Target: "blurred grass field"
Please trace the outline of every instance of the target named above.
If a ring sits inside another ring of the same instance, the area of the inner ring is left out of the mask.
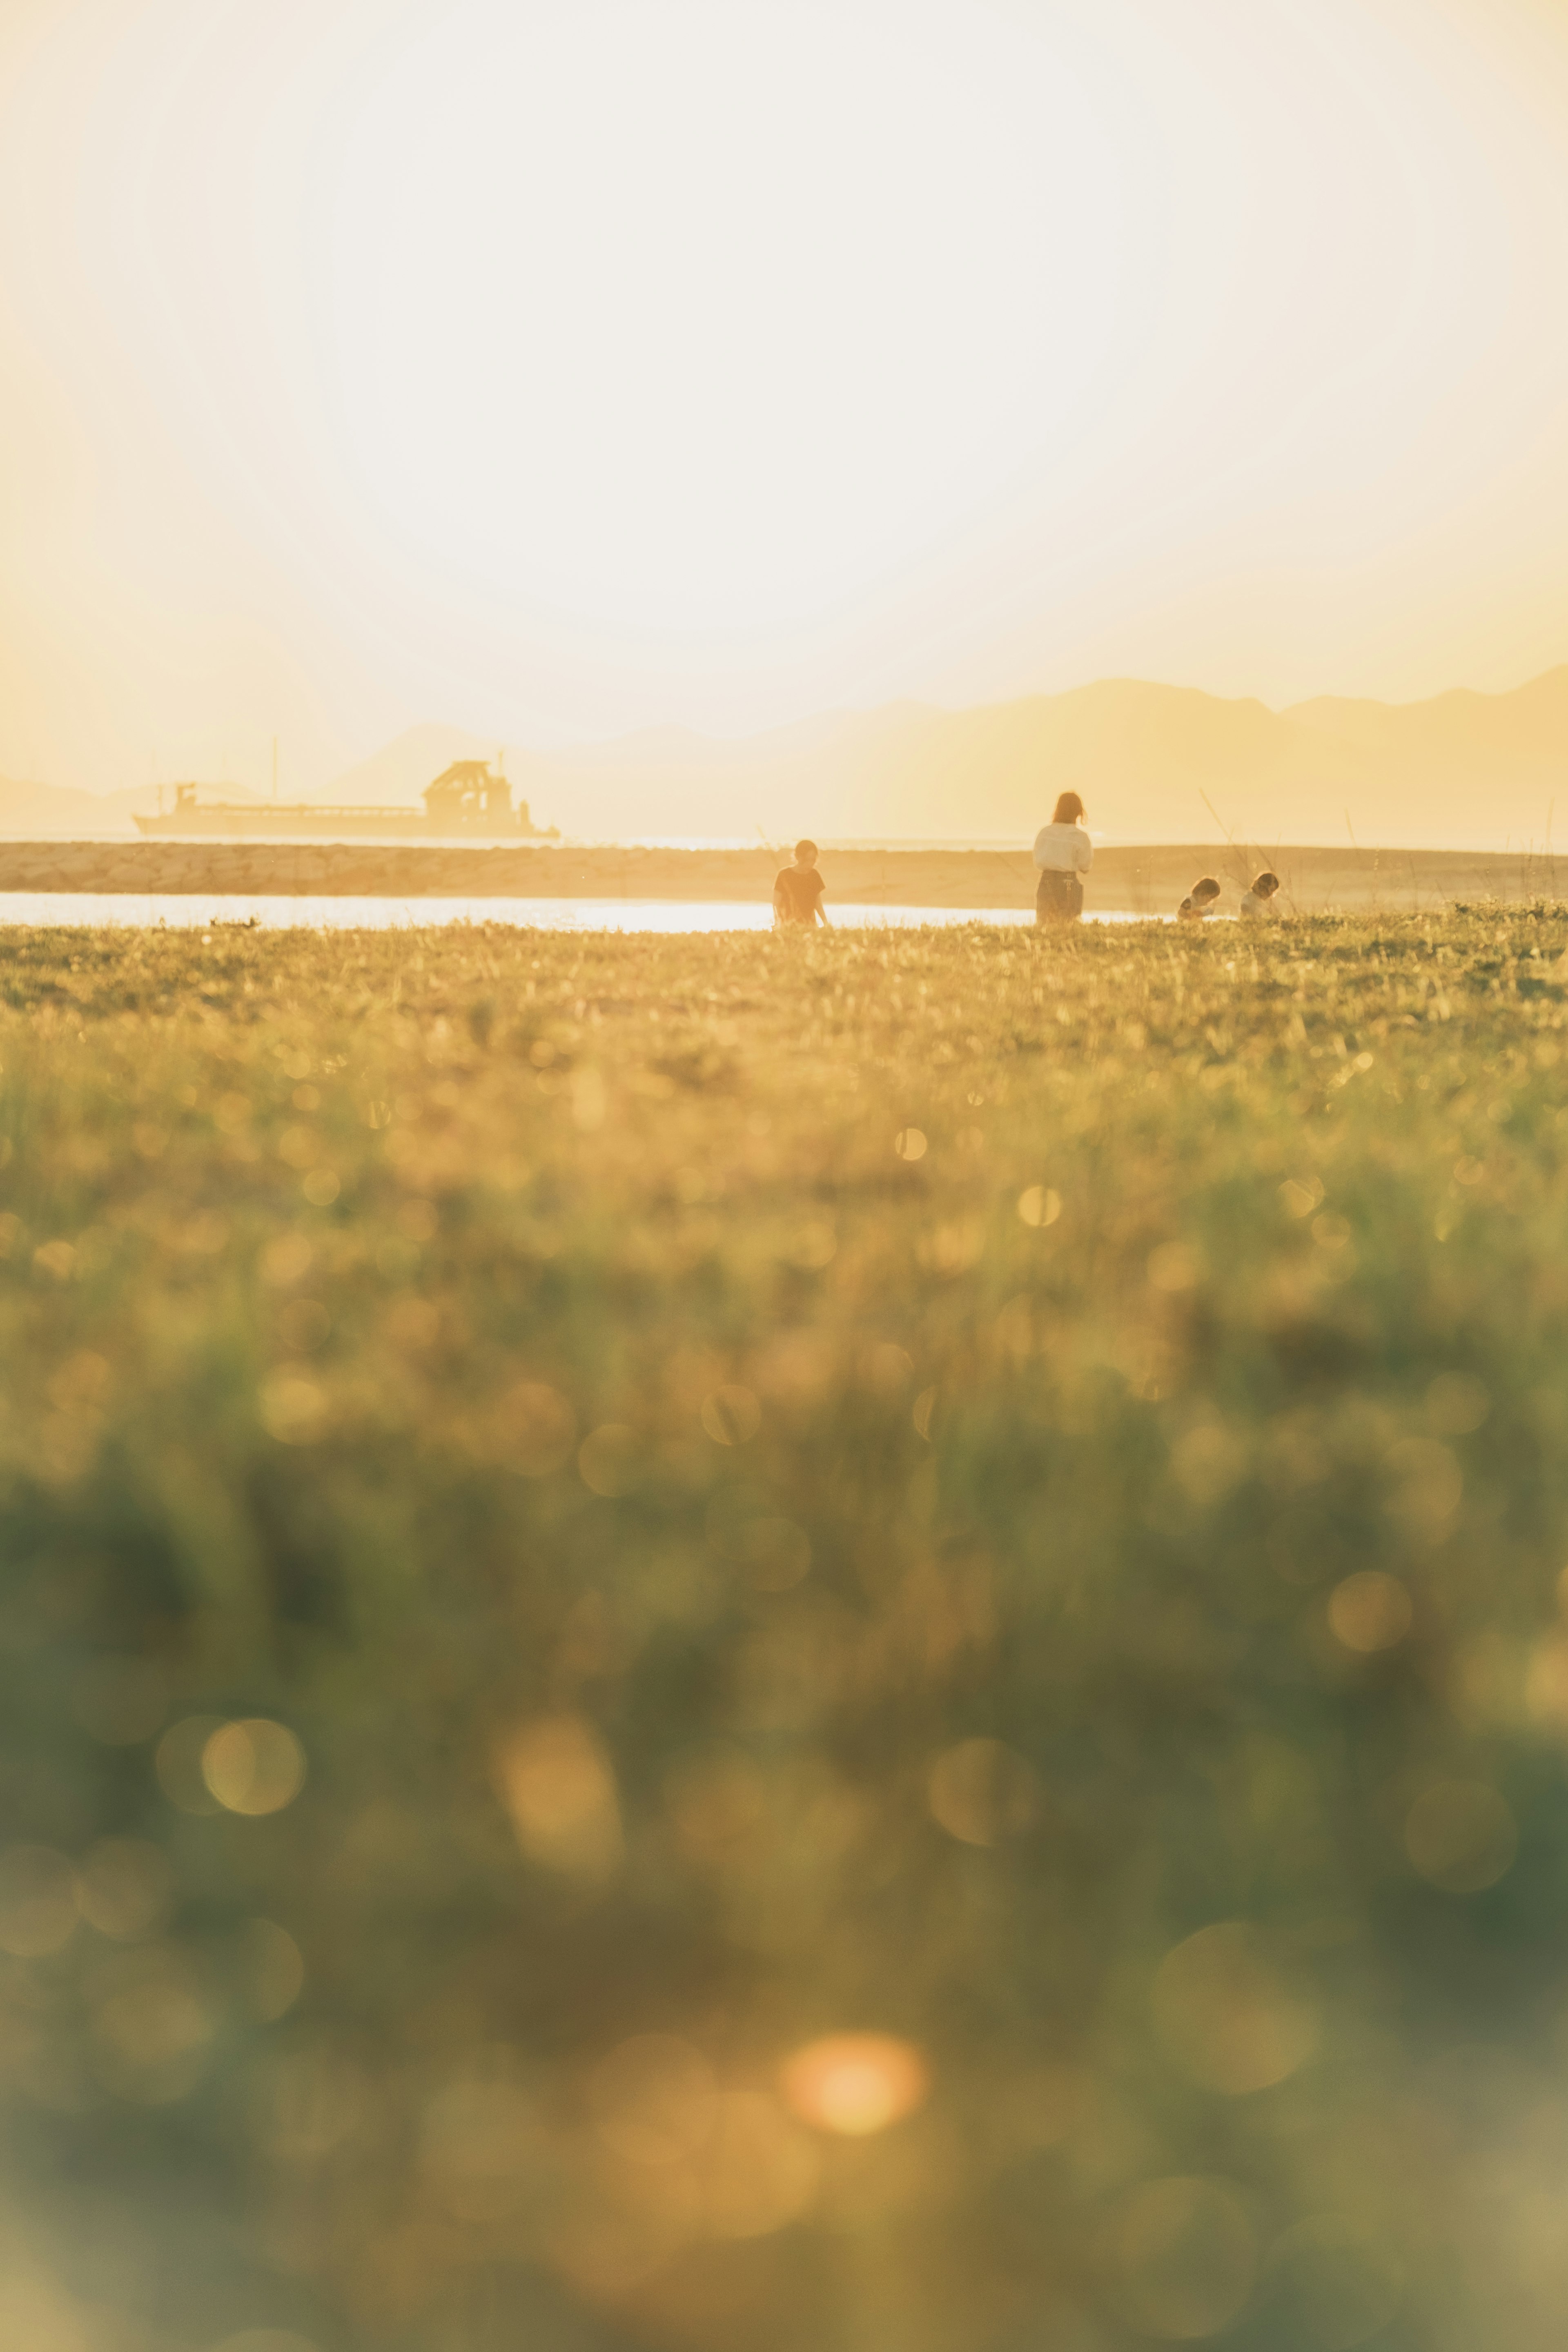
[[[1568,1623],[1567,911],[1247,928],[636,939],[529,934],[5,933],[0,952],[0,2340],[27,2352],[1071,2352],[1213,2339],[1242,2352],[1547,2352],[1568,2330]]]

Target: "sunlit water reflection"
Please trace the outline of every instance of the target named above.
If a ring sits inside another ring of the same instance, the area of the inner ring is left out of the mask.
[[[772,909],[767,902],[490,898],[416,898],[198,894],[178,895],[39,892],[0,894],[0,925],[174,927],[204,929],[215,923],[255,923],[267,928],[418,928],[465,923],[493,923],[550,930],[678,933],[772,929]],[[957,924],[1033,925],[1033,908],[947,908],[844,904],[832,907],[831,921],[847,928],[901,928]],[[1154,919],[1109,911],[1087,919],[1113,922]]]

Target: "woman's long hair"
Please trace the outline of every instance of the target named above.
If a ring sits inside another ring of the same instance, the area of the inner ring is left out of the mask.
[[[1069,791],[1061,793],[1057,801],[1052,824],[1071,824],[1080,822],[1086,814],[1084,803],[1077,793]]]

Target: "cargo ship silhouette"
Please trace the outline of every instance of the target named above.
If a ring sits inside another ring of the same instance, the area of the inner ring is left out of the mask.
[[[510,782],[482,760],[455,762],[423,791],[424,814],[406,806],[375,807],[210,801],[197,798],[204,788],[194,782],[175,783],[174,809],[152,816],[137,815],[134,821],[143,836],[207,835],[245,837],[368,835],[405,840],[558,840],[558,828],[534,826],[526,801],[512,808]]]

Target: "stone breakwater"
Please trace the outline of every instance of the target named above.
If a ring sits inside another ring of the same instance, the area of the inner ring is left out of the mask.
[[[156,841],[124,843],[17,842],[0,845],[0,891],[135,894],[495,898],[768,899],[783,856],[776,851],[512,845]],[[905,904],[1005,905],[1033,891],[1027,852],[1013,857],[941,850],[834,855],[830,887],[838,898],[864,897]]]
[[[418,898],[570,898],[767,902],[780,851],[517,845],[157,841],[0,843],[0,892]],[[1555,899],[1559,895],[1554,861],[1524,855],[1300,848],[1262,851],[1181,845],[1101,848],[1087,885],[1088,911],[1169,914],[1197,875],[1211,872],[1223,883],[1222,913],[1262,862],[1281,875],[1283,911],[1435,908],[1456,899]],[[1023,909],[1032,906],[1036,878],[1026,845],[1011,852],[933,848],[824,851],[829,903]]]

